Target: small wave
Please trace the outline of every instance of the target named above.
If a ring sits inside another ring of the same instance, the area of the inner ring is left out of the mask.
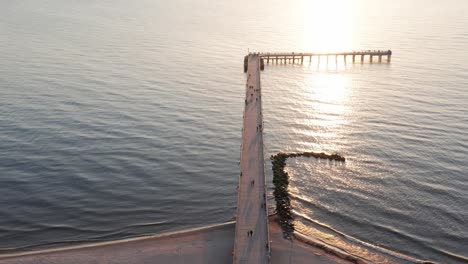
[[[423,264],[433,263],[433,262],[422,260],[409,256],[375,245],[358,239],[352,236],[346,234],[330,226],[313,219],[312,219],[305,215],[300,213],[294,212],[295,215],[299,216],[305,220],[320,227],[332,232],[342,238],[346,239],[346,240],[377,252],[383,254],[387,256],[414,263],[425,263]],[[298,232],[303,236],[307,236],[307,234],[302,233]],[[324,241],[320,240],[321,242],[325,243]]]
[[[103,235],[89,238],[85,239],[69,240],[56,241],[42,242],[22,246],[18,247],[4,248],[0,248],[0,254],[12,253],[12,252],[32,250],[38,248],[50,248],[61,245],[71,245],[88,243],[95,242],[100,242],[112,240],[114,238],[118,235],[136,228],[156,226],[167,224],[167,222],[155,222],[153,223],[146,223],[130,225],[120,229],[109,232]],[[56,226],[52,227],[48,227],[40,231],[46,233],[55,230],[71,230],[85,232],[94,232],[97,230],[89,230],[81,229],[65,226]],[[154,234],[141,234],[135,235],[119,236],[119,239],[124,239],[134,237],[142,237]]]
[[[467,257],[450,252],[440,249],[439,251],[441,252],[450,258],[454,259],[459,261],[468,263],[468,257]]]
[[[143,227],[154,226],[158,226],[168,223],[166,222],[156,222],[152,223],[149,223],[137,224],[129,226],[130,227]]]
[[[61,245],[65,244],[69,245],[82,243],[99,242],[101,241],[97,239],[84,239],[82,240],[71,240],[57,241],[40,243],[27,245],[19,247],[5,248],[0,248],[0,254],[4,254],[21,251],[26,251],[31,250],[37,248],[45,248],[52,247],[55,245]]]

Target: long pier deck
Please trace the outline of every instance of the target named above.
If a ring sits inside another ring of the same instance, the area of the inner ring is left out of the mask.
[[[268,227],[268,218],[266,194],[266,182],[264,166],[263,139],[263,128],[260,77],[260,68],[261,56],[251,53],[248,57],[248,66],[245,102],[240,163],[241,172],[239,177],[238,194],[234,248],[234,264],[243,263],[261,264],[270,262],[270,251]]]
[[[357,55],[364,61],[364,56],[370,56],[371,63],[374,56],[378,56],[380,63],[382,60],[382,56],[386,56],[389,63],[392,54],[391,50],[386,51],[368,50],[361,51],[334,53],[250,53],[244,57],[244,71],[247,75],[244,116],[243,123],[240,165],[241,172],[239,177],[238,194],[233,260],[234,264],[247,263],[259,264],[270,262],[271,253],[270,249],[268,227],[268,215],[266,195],[266,181],[264,165],[263,126],[261,96],[260,72],[264,69],[265,62],[273,61],[296,62],[304,63],[304,58],[308,57],[310,62],[314,56],[323,57],[335,56],[336,61],[339,56],[343,56],[346,63],[347,56],[351,56],[354,63]]]
[[[391,50],[363,50],[361,51],[342,52],[324,53],[301,53],[287,52],[271,53],[267,52],[263,53],[251,53],[244,57],[244,72],[247,72],[248,65],[247,61],[247,57],[252,54],[261,57],[260,65],[261,63],[261,69],[263,70],[265,61],[268,65],[271,61],[271,63],[298,63],[302,64],[307,60],[310,64],[314,57],[318,57],[317,62],[320,63],[321,58],[324,56],[328,64],[329,57],[335,57],[335,61],[337,62],[340,55],[346,64],[347,58],[350,57],[353,64],[356,62],[356,58],[360,59],[360,63],[364,63],[366,56],[368,57],[370,63],[374,63],[374,57],[377,57],[379,63],[381,63],[383,57],[386,57],[388,64],[391,60],[392,52]]]

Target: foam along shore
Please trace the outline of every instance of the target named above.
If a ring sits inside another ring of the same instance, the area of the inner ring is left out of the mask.
[[[44,250],[24,252],[4,255],[0,255],[0,264],[34,264],[38,263],[59,264],[65,264],[78,263],[82,264],[95,263],[136,263],[140,264],[147,263],[212,263],[216,264],[223,263],[233,263],[232,253],[234,242],[235,222],[227,223],[165,234],[128,239],[123,240]],[[270,217],[269,227],[272,252],[271,263],[307,263],[311,264],[320,263],[328,264],[347,263],[354,263],[342,259],[322,249],[318,246],[313,246],[295,239],[289,240],[284,239],[281,229],[274,219],[274,217]]]

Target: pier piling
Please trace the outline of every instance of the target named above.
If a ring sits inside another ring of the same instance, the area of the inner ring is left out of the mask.
[[[390,50],[382,51],[384,50],[365,50],[363,51],[342,52],[328,53],[249,53],[249,55],[255,54],[264,60],[266,57],[266,64],[270,64],[270,59],[277,64],[287,64],[291,63],[294,64],[298,63],[300,64],[304,64],[304,58],[307,57],[309,58],[309,64],[312,64],[314,55],[317,57],[317,63],[320,64],[321,58],[323,56],[325,56],[327,60],[327,65],[329,62],[329,56],[335,56],[335,63],[338,63],[338,57],[343,55],[343,61],[346,65],[348,56],[352,56],[352,62],[355,63],[356,61],[356,56],[360,56],[361,62],[363,64],[365,60],[365,56],[369,56],[369,62],[374,64],[374,56],[378,56],[378,62],[382,64],[382,57],[387,56],[387,62],[390,63],[391,59],[392,51]],[[247,61],[244,57],[244,71],[247,71]]]

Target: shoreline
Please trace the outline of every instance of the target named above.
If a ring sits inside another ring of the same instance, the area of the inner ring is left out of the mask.
[[[154,235],[80,245],[4,254],[0,254],[0,264],[63,263],[103,263],[232,263],[233,257],[235,221],[217,224],[196,228]],[[370,262],[359,262],[352,260],[342,252],[331,252],[329,247],[323,247],[317,244],[308,242],[302,238],[295,236],[290,240],[284,239],[282,230],[276,220],[276,216],[269,216],[271,248],[272,252],[271,263],[306,263],[347,264],[351,263],[366,264]]]
[[[173,238],[181,236],[186,236],[194,233],[201,232],[208,232],[214,229],[222,228],[226,228],[231,225],[235,225],[235,221],[230,221],[224,223],[214,224],[193,228],[178,230],[180,231],[174,231],[166,232],[159,234],[138,236],[134,237],[114,240],[97,242],[82,242],[78,245],[73,245],[72,246],[73,242],[69,242],[71,245],[57,247],[53,247],[42,249],[34,250],[36,249],[18,249],[16,252],[0,254],[0,261],[4,258],[19,257],[31,255],[46,254],[59,252],[71,250],[77,250],[89,248],[109,246],[125,243],[129,243],[142,241],[147,240],[153,240],[168,238]]]

